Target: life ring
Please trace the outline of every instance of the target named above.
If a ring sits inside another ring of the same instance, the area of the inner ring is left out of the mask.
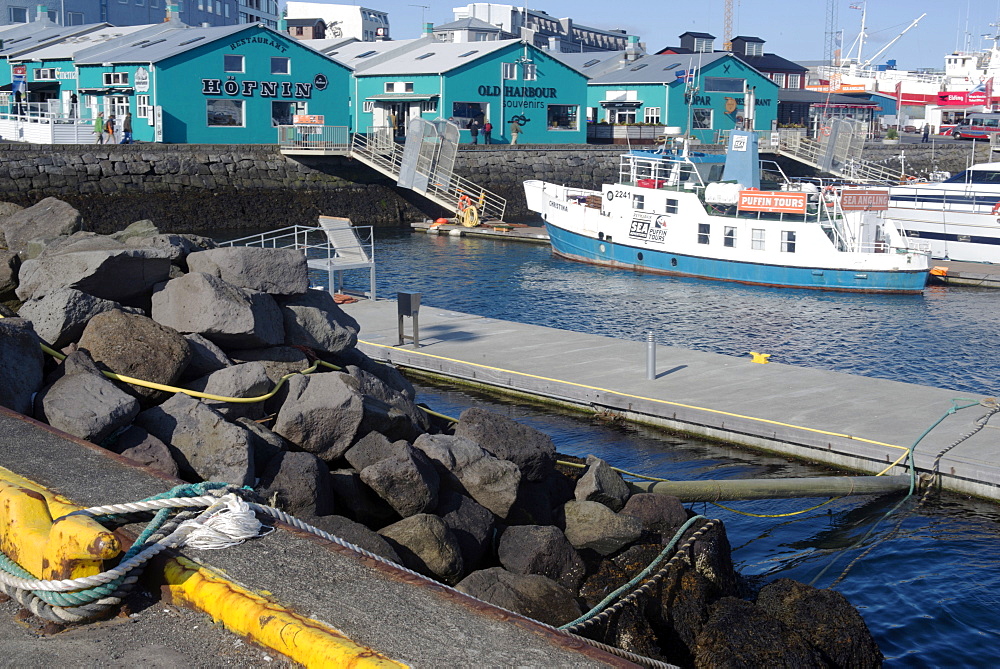
[[[822,126],[820,129],[822,135],[825,136],[829,136],[831,133],[831,128],[828,126]]]
[[[462,211],[461,218],[461,225],[468,228],[475,227],[479,224],[479,217],[477,208],[470,205]]]
[[[458,201],[458,212],[460,213],[465,211],[472,206],[472,202],[470,197],[466,195],[462,195]]]
[[[998,202],[993,206],[992,211],[992,215],[997,216],[995,215],[1000,215],[1000,201],[996,201]]]

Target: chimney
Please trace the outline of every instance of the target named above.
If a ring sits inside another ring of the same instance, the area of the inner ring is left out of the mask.
[[[423,23],[423,36],[429,36],[433,35],[433,23]]]
[[[278,20],[278,31],[284,33],[288,33],[288,29],[287,18],[283,17]]]
[[[37,7],[36,22],[49,22],[48,13],[48,9],[46,5],[38,5]]]
[[[166,17],[165,22],[174,23],[180,23],[179,9],[177,4],[167,4],[166,9]]]
[[[644,53],[638,43],[638,36],[630,35],[627,39],[627,46],[625,50],[624,59],[626,63],[634,62]]]

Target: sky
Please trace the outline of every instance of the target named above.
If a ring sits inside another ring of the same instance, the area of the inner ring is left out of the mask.
[[[864,59],[870,58],[925,11],[926,16],[872,64],[879,64],[895,58],[900,69],[930,68],[943,69],[945,55],[959,49],[977,51],[991,44],[981,36],[999,30],[989,25],[1000,19],[1000,0],[955,0],[949,3],[938,0],[867,0],[867,34],[863,54]],[[568,17],[580,24],[602,29],[623,29],[639,36],[649,52],[680,44],[677,36],[686,31],[706,32],[716,36],[716,48],[722,48],[724,22],[724,0],[659,0],[635,0],[623,3],[606,0],[536,0],[527,7],[543,11],[556,18]],[[827,0],[733,0],[733,34],[758,37],[765,40],[764,50],[795,61],[821,60],[824,56]],[[422,21],[442,24],[453,21],[453,7],[465,6],[466,2],[442,2],[438,0],[383,0],[373,1],[367,7],[388,12],[393,40],[420,37]],[[849,49],[860,31],[862,12],[849,7],[863,4],[862,0],[836,0],[838,27],[844,31],[844,52]]]

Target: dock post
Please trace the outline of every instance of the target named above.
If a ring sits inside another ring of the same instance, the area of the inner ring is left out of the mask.
[[[647,355],[646,376],[647,380],[654,380],[656,364],[655,360],[656,356],[656,345],[653,331],[647,331]]]
[[[418,319],[421,297],[421,293],[413,293],[397,292],[397,299],[398,329],[398,345],[403,345],[405,340],[412,340],[414,348],[419,348],[419,328]],[[413,332],[412,336],[404,334],[404,317],[408,317],[412,318]]]

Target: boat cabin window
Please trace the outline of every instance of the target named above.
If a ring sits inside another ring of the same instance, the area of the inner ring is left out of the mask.
[[[633,197],[633,208],[639,210],[644,209],[644,195],[634,194]]]
[[[944,181],[943,183],[969,183],[992,184],[1000,184],[1000,170],[966,170]]]
[[[765,229],[752,229],[752,241],[751,248],[754,250],[764,250],[765,233]]]
[[[724,228],[724,246],[732,248],[735,247],[736,237],[736,227],[726,226]]]
[[[698,244],[710,244],[710,224],[698,224]]]
[[[674,199],[667,199],[665,202],[664,212],[668,214],[676,214],[678,211],[678,201]]]
[[[796,231],[782,231],[781,251],[783,252],[794,253],[796,244]]]

